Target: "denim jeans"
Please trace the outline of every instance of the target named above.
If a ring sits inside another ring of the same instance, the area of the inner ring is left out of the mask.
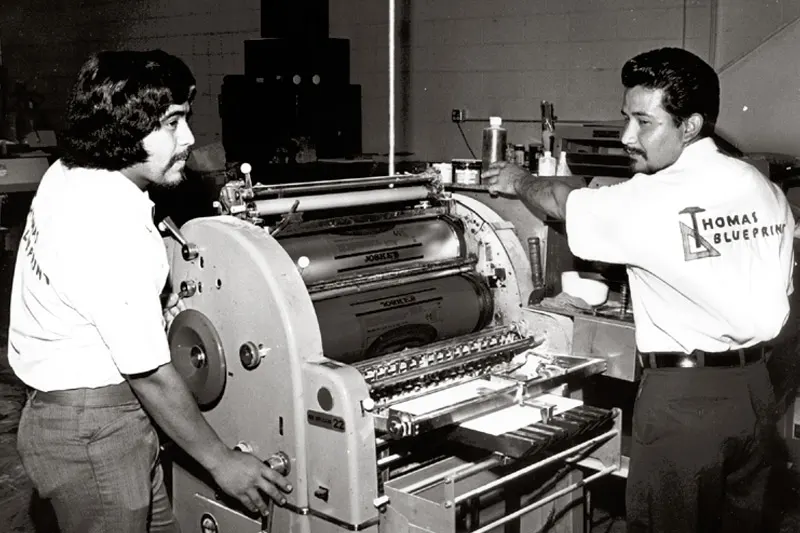
[[[158,460],[159,444],[156,430],[133,393],[105,395],[92,389],[81,389],[85,394],[62,401],[48,397],[49,393],[32,392],[21,415],[17,444],[24,468],[42,498],[51,501],[62,533],[174,533],[178,530],[163,481],[163,471]],[[128,387],[125,383],[113,387]]]

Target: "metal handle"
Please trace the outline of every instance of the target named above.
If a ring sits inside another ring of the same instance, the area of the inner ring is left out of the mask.
[[[539,288],[543,286],[543,267],[541,257],[540,239],[537,237],[530,237],[528,240],[529,256],[531,264],[532,278],[534,288]]]
[[[266,463],[269,467],[280,475],[285,476],[289,474],[291,469],[290,461],[288,455],[283,452],[277,452],[267,459]]]
[[[171,218],[172,217],[166,216],[159,224],[159,228],[161,231],[170,233],[173,238],[181,245],[182,258],[186,261],[190,261],[196,259],[199,254],[199,249],[195,244],[189,243],[183,235],[178,227]]]
[[[530,237],[528,240],[528,248],[530,265],[532,274],[533,290],[529,298],[528,305],[534,305],[539,303],[544,297],[544,290],[543,267],[541,253],[540,239],[537,237]]]
[[[279,451],[270,456],[264,463],[277,473],[283,476],[288,475],[291,470],[291,466],[289,456],[285,453]],[[247,442],[241,441],[234,446],[233,448],[238,451],[255,455],[257,450],[255,446]]]

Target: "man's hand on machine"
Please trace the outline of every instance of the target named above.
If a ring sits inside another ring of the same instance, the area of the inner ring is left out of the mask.
[[[482,173],[481,181],[489,185],[488,189],[491,195],[517,196],[517,183],[526,179],[530,179],[530,175],[525,169],[513,164],[502,161],[492,163],[488,169]]]
[[[174,293],[170,293],[163,301],[163,316],[162,320],[165,329],[168,330],[175,317],[182,311],[186,309],[184,302],[178,294]]]
[[[263,497],[264,493],[280,505],[287,503],[284,493],[291,493],[292,487],[287,479],[262,462],[254,455],[236,450],[231,450],[211,473],[219,486],[227,493],[236,498],[249,510],[264,515],[268,513],[268,504]]]

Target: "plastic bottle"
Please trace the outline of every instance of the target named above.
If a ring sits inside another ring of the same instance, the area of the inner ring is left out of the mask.
[[[559,155],[558,163],[556,169],[556,176],[571,176],[572,174],[567,161],[567,153],[562,150]]]
[[[482,156],[482,171],[486,171],[492,163],[505,160],[505,154],[507,134],[506,129],[502,127],[502,118],[494,116],[490,118],[490,126],[483,129]]]
[[[552,155],[552,154],[549,150],[545,150],[543,155],[539,158],[538,165],[538,176],[556,176],[556,159]]]

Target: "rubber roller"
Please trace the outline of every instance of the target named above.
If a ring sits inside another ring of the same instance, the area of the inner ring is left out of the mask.
[[[464,274],[402,285],[386,289],[364,292],[316,302],[315,307],[321,331],[325,356],[348,364],[409,348],[470,333],[482,329],[492,320],[493,305],[489,286],[475,274]]]
[[[431,262],[461,257],[464,251],[463,238],[455,224],[448,219],[441,218],[400,224],[385,224],[281,239],[280,243],[298,266],[305,283],[310,284],[333,279],[340,276],[371,273],[393,267],[419,261]]]

